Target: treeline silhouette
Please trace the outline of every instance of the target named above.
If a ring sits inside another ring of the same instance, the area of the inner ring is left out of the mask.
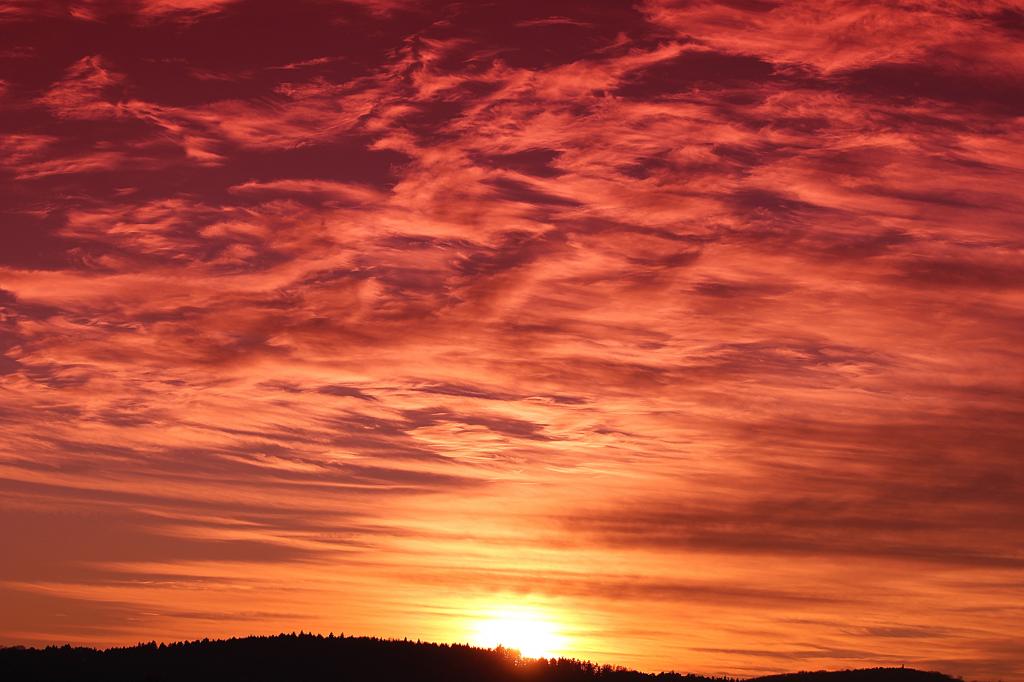
[[[219,640],[202,640],[164,644],[151,643],[103,650],[81,647],[53,646],[42,649],[18,647],[0,648],[0,679],[23,682],[365,682],[373,681],[416,682],[739,682],[731,678],[672,673],[650,674],[568,658],[527,659],[511,648],[484,649],[458,644],[439,644],[361,637],[329,636],[295,633],[264,637],[257,636]],[[954,679],[938,673],[928,673],[910,669],[879,668],[870,670],[792,674],[759,679],[765,682],[950,682]]]

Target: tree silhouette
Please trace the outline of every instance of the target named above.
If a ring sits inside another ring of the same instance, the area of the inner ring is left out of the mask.
[[[736,682],[730,679],[668,673],[648,674],[626,669],[566,658],[539,659],[523,658],[517,650],[501,647],[491,650],[461,645],[438,644],[359,637],[294,633],[265,637],[253,637],[169,643],[144,642],[135,646],[102,650],[67,645],[42,649],[18,647],[0,648],[0,679],[22,682],[265,682],[385,682],[585,682],[589,681],[642,682]],[[759,678],[760,682],[953,682],[953,678],[940,674],[900,668],[878,668],[868,670],[800,673]]]

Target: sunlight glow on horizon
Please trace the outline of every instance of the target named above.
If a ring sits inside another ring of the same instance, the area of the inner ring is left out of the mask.
[[[499,646],[517,650],[524,656],[530,658],[549,658],[567,655],[569,640],[563,633],[562,627],[551,615],[538,608],[522,606],[518,607],[505,607],[486,612],[475,622],[470,644],[486,648],[495,648]]]

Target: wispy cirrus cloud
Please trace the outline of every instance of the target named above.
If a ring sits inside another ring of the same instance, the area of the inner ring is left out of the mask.
[[[75,3],[81,17],[3,5],[30,37],[64,30],[61,50],[15,44],[0,74],[7,87],[0,169],[7,179],[0,259],[0,479],[5,527],[24,527],[18,560],[0,572],[14,614],[2,622],[3,641],[108,643],[295,628],[458,640],[480,605],[515,597],[575,616],[576,655],[637,665],[736,674],[895,662],[1013,680],[1019,658],[1004,643],[1018,620],[1020,485],[1013,460],[1021,445],[1020,112],[1003,85],[1020,77],[1014,4],[663,2],[601,4],[468,6],[302,2],[285,14],[253,0],[232,2]],[[89,31],[128,31],[141,42],[91,39]],[[67,621],[37,615],[60,607]]]

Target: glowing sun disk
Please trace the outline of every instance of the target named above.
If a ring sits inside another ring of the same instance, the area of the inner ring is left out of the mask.
[[[560,634],[558,626],[541,612],[525,609],[521,610],[508,609],[491,612],[477,622],[471,642],[478,646],[489,648],[500,646],[518,650],[523,656],[535,658],[540,657],[553,657],[561,654],[565,646],[566,638]]]

